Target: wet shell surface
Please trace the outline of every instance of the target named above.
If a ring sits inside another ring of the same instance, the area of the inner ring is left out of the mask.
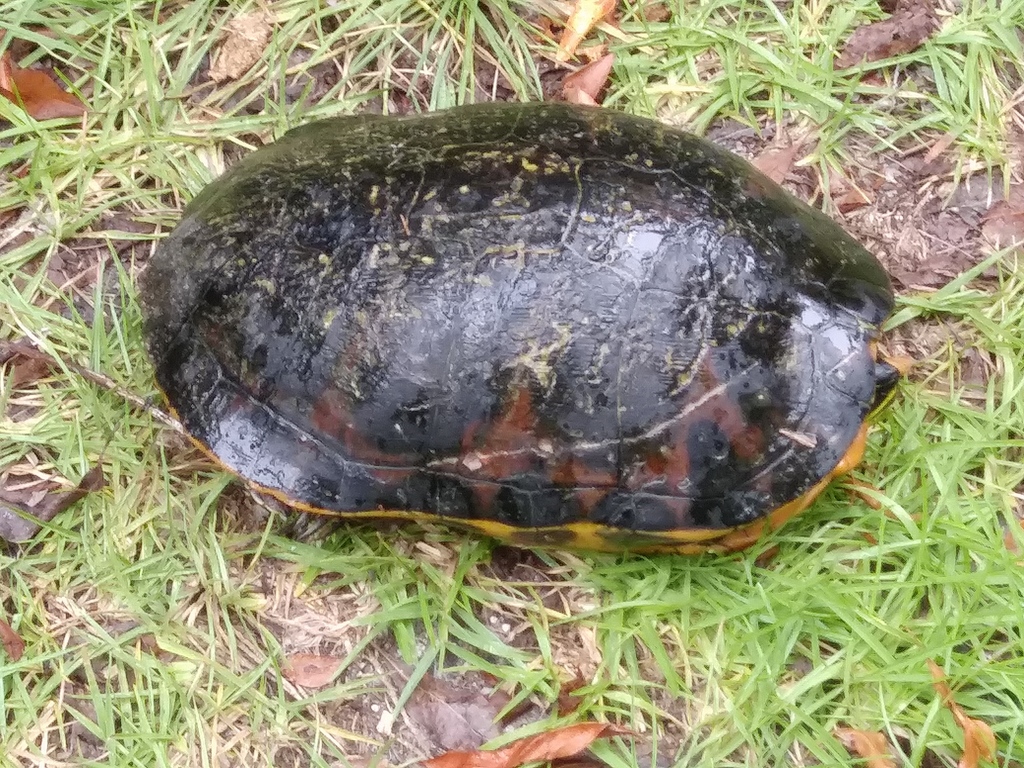
[[[188,432],[228,469],[298,507],[340,515],[446,520],[521,544],[613,549],[690,551],[740,548],[802,509],[836,476],[856,464],[863,449],[867,418],[899,378],[875,353],[875,340],[894,303],[889,279],[877,260],[825,215],[800,202],[734,155],[686,132],[609,110],[557,104],[491,105],[410,117],[346,117],[308,124],[246,157],[198,194],[139,280],[147,341],[159,385]]]

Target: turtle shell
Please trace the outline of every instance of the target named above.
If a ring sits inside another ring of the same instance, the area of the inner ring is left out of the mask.
[[[491,105],[417,116],[336,118],[312,123],[249,155],[197,196],[140,278],[145,331],[159,384],[187,431],[222,463],[252,483],[302,508],[339,515],[444,519],[522,544],[685,551],[743,546],[804,507],[835,477],[860,460],[868,416],[899,377],[875,355],[875,339],[894,302],[890,282],[880,263],[825,215],[798,201],[736,156],[686,132],[609,110],[557,104]]]

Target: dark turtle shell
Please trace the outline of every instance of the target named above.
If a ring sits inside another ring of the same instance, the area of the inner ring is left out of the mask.
[[[146,335],[158,382],[187,430],[230,470],[301,508],[351,516],[445,518],[518,543],[610,548],[691,550],[740,547],[807,505],[832,478],[860,459],[868,415],[897,381],[893,367],[876,360],[874,339],[894,303],[890,283],[879,262],[827,217],[800,202],[726,150],[662,124],[602,109],[556,104],[468,106],[425,116],[337,118],[309,124],[247,157],[197,195],[140,280]]]

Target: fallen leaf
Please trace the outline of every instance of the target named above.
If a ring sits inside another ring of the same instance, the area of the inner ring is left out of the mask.
[[[780,545],[772,545],[766,549],[755,558],[755,565],[759,568],[768,568],[780,553],[781,549]]]
[[[843,484],[851,495],[856,497],[866,504],[867,506],[876,511],[882,509],[882,504],[878,500],[871,492],[880,492],[878,487],[868,482],[852,477],[848,477],[844,479]]]
[[[864,760],[864,764],[869,768],[895,768],[895,762],[892,758],[885,735],[879,732],[872,732],[849,728],[837,727],[834,731],[835,735],[847,750]]]
[[[589,34],[590,30],[614,9],[616,0],[577,0],[568,19],[559,42],[556,59],[562,62],[568,61],[574,54],[580,42]]]
[[[654,23],[665,22],[671,17],[672,13],[667,3],[657,0],[650,0],[639,7],[640,15],[647,23]]]
[[[927,661],[933,680],[933,686],[941,698],[943,703],[950,711],[958,726],[964,731],[964,747],[962,756],[958,764],[958,768],[978,768],[980,759],[993,760],[995,756],[996,740],[990,726],[982,721],[968,716],[955,701],[951,690],[946,682],[945,671],[931,659]]]
[[[1024,185],[1013,185],[1007,198],[994,204],[982,218],[982,233],[992,243],[995,248],[1004,248],[1024,244]]]
[[[873,200],[865,191],[856,186],[851,186],[845,191],[833,202],[841,213],[847,213],[870,204]]]
[[[585,749],[597,738],[632,735],[632,731],[608,723],[581,723],[522,738],[496,750],[481,750],[472,752],[454,751],[423,761],[424,768],[516,768],[526,763],[550,761],[575,755]]]
[[[211,79],[218,82],[236,79],[249,70],[260,58],[263,54],[272,34],[274,17],[265,11],[258,11],[237,16],[225,25],[225,32],[214,55],[209,74]]]
[[[86,107],[77,97],[64,91],[50,75],[42,71],[30,69],[22,69],[12,62],[8,51],[0,55],[0,96],[18,105],[37,121],[65,117],[78,117],[86,113]]]
[[[952,131],[947,131],[928,149],[923,159],[923,166],[929,166],[944,153],[945,153],[952,144],[958,138],[958,134]]]
[[[291,683],[308,688],[320,688],[332,683],[344,659],[340,656],[297,653],[287,657],[281,671],[283,676]]]
[[[22,657],[25,647],[25,642],[10,626],[5,620],[0,619],[0,640],[9,659],[16,662]]]
[[[566,77],[563,83],[563,95],[566,101],[570,103],[597,106],[599,93],[605,88],[614,63],[614,54],[607,54],[601,58],[582,67],[575,72]]]
[[[499,713],[509,703],[511,696],[501,691],[490,691],[491,686],[479,682],[456,686],[448,681],[426,674],[411,696],[405,708],[406,713],[426,731],[434,745],[443,750],[464,749],[474,749],[498,735],[499,731],[496,721]]]
[[[54,360],[25,353],[32,348],[22,346],[15,343],[4,342],[0,344],[0,366],[6,366],[11,377],[11,388],[17,390],[31,384],[48,375],[53,368]]]
[[[751,161],[755,168],[776,183],[782,183],[791,171],[800,147],[796,144],[769,146]]]
[[[1020,546],[1018,543],[1017,538],[1014,532],[1011,528],[1007,527],[1004,533],[1003,543],[1008,551],[1013,554],[1020,554]]]
[[[571,714],[576,711],[583,702],[583,699],[576,695],[577,691],[588,684],[587,680],[584,676],[577,672],[573,679],[565,683],[561,684],[557,698],[557,711],[560,716]]]
[[[934,0],[899,0],[891,17],[887,19],[862,26],[852,33],[834,64],[837,69],[845,69],[863,62],[873,62],[915,50],[938,29],[939,24],[934,5]]]
[[[73,489],[67,490],[65,486],[55,481],[48,481],[27,489],[0,488],[0,538],[12,542],[24,542],[32,538],[40,528],[41,523],[51,520],[88,494],[102,488],[105,483],[102,467],[98,465],[88,471]]]

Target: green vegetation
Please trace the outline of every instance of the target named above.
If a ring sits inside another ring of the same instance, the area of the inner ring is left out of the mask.
[[[55,61],[90,109],[83,123],[36,123],[7,100],[0,104],[0,341],[29,340],[63,364],[16,388],[14,363],[0,382],[0,488],[81,475],[100,464],[108,484],[44,526],[31,543],[0,553],[0,614],[28,645],[19,662],[0,650],[0,764],[44,765],[45,758],[113,765],[346,765],[361,754],[400,763],[421,755],[408,720],[385,718],[429,672],[483,670],[521,701],[553,713],[560,688],[578,671],[585,679],[574,716],[626,723],[642,736],[596,747],[609,765],[857,765],[832,734],[837,725],[881,731],[918,766],[927,755],[952,766],[960,754],[962,734],[932,688],[927,659],[945,668],[959,705],[995,729],[1000,765],[1024,761],[1024,530],[1024,269],[1016,252],[1000,251],[938,291],[905,293],[890,324],[894,342],[921,360],[876,426],[859,477],[872,488],[835,487],[805,515],[742,556],[689,558],[564,554],[521,555],[440,529],[341,529],[322,546],[288,538],[279,517],[260,518],[246,494],[174,432],[125,399],[158,397],[143,347],[133,275],[185,202],[235,158],[304,120],[340,113],[437,108],[471,100],[539,97],[555,44],[531,26],[540,12],[563,13],[569,4],[504,0],[289,0],[272,4],[272,34],[258,63],[240,78],[212,84],[205,73],[228,21],[263,6],[202,1],[128,4],[50,0],[4,10],[4,44],[32,43],[20,64]],[[662,21],[647,21],[635,2],[587,41],[605,40],[617,57],[606,105],[705,130],[724,118],[814,137],[807,164],[825,176],[873,146],[885,168],[950,132],[948,181],[1019,172],[1022,0],[965,0],[920,49],[858,69],[834,72],[831,57],[856,27],[884,15],[871,1],[791,3],[709,1]],[[284,683],[280,666],[297,651],[335,654],[346,660],[335,684],[313,692]],[[110,376],[112,387],[85,380],[75,366]],[[553,715],[495,743],[560,722]]]

